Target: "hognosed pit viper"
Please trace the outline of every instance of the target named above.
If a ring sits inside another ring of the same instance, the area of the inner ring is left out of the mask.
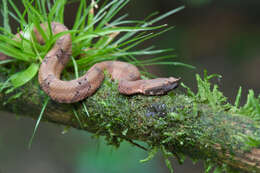
[[[127,95],[139,94],[150,95],[161,95],[165,94],[178,86],[180,78],[168,77],[170,78],[160,78],[145,80],[140,79],[140,71],[133,65],[125,62],[117,61],[106,61],[95,64],[86,72],[86,74],[77,79],[68,81],[64,81],[60,79],[61,73],[70,59],[70,56],[72,52],[71,38],[70,34],[64,34],[63,36],[59,37],[51,49],[43,59],[38,72],[38,79],[41,89],[55,101],[62,103],[72,103],[77,102],[93,94],[100,86],[104,78],[104,69],[111,75],[112,80],[118,80],[118,89],[120,93]],[[68,30],[67,27],[60,23],[52,22],[51,27],[53,35]],[[33,31],[37,40],[40,44],[44,44],[44,39],[35,27]],[[0,61],[9,58],[9,57],[0,52]],[[46,24],[41,24],[42,29],[46,31]]]

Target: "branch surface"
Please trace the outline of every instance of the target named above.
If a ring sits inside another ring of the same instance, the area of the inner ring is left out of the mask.
[[[166,149],[170,153],[178,159],[182,156],[185,155],[197,160],[201,159],[207,162],[212,162],[222,166],[226,165],[235,169],[242,170],[248,172],[260,172],[260,148],[249,148],[244,137],[254,135],[260,137],[260,124],[249,119],[243,115],[233,114],[227,111],[216,112],[207,104],[195,104],[192,99],[179,91],[175,90],[164,96],[146,96],[142,95],[126,96],[119,94],[117,90],[117,84],[111,81],[107,77],[99,90],[92,96],[82,102],[74,104],[60,104],[50,100],[42,118],[46,121],[73,127],[78,129],[85,130],[98,135],[105,135],[108,143],[118,146],[122,140],[126,140],[132,143],[136,140],[146,142],[150,148],[158,147]],[[12,112],[22,116],[28,116],[37,119],[46,96],[37,85],[30,83],[21,89],[25,94],[15,99],[11,100],[13,94],[9,95],[0,94],[1,110]],[[6,77],[0,74],[0,80]],[[80,123],[75,115],[75,111],[80,120]],[[88,114],[85,108],[87,108]]]

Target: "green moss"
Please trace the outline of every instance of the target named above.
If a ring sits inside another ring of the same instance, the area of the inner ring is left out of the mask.
[[[101,135],[105,135],[108,144],[118,147],[123,140],[132,140],[136,139],[145,141],[149,148],[164,148],[164,152],[170,153],[181,162],[184,154],[195,160],[205,160],[209,158],[214,158],[207,161],[207,169],[218,167],[225,170],[233,171],[230,167],[221,164],[223,160],[218,160],[219,156],[219,152],[216,146],[224,153],[234,154],[238,151],[243,152],[248,152],[251,148],[259,146],[259,123],[237,113],[235,114],[232,106],[229,110],[223,109],[215,110],[214,106],[226,105],[222,97],[218,100],[210,100],[201,99],[203,95],[195,94],[188,96],[175,90],[164,96],[145,96],[141,95],[125,96],[119,93],[117,87],[117,83],[110,80],[109,76],[107,75],[102,85],[94,95],[83,101],[86,106],[90,116],[87,115],[86,110],[82,102],[70,105],[66,104],[59,104],[51,101],[51,105],[48,109],[59,109],[59,111],[67,112],[73,116],[72,110],[75,110],[78,118],[74,116],[68,117],[68,121],[70,121],[79,128],[85,128],[93,132],[95,136]],[[18,113],[30,104],[31,111],[36,110],[33,104],[42,103],[46,95],[41,90],[35,83],[30,82],[21,90],[24,94],[19,99],[23,99],[29,102],[21,104],[12,104],[16,100],[12,100],[5,106],[10,106],[12,111]],[[203,98],[207,98],[206,94],[213,95],[221,91],[205,90]],[[3,101],[12,96],[16,96],[11,93],[4,96]],[[169,167],[168,155],[165,160]],[[229,158],[229,162],[236,162]],[[58,117],[61,114],[57,113]]]
[[[219,167],[223,170],[229,170],[231,173],[233,169],[226,165],[222,165],[224,156],[218,153],[229,153],[235,156],[238,150],[242,154],[259,145],[259,122],[251,120],[246,116],[242,116],[238,113],[234,113],[233,107],[227,110],[223,109],[216,110],[209,104],[210,100],[202,101],[199,99],[195,99],[197,94],[188,96],[175,90],[164,96],[145,96],[141,95],[125,96],[119,93],[117,87],[117,83],[110,80],[107,74],[102,85],[94,95],[81,102],[72,105],[56,103],[52,101],[47,109],[52,112],[50,115],[60,117],[66,112],[66,121],[70,122],[80,129],[84,128],[94,133],[95,136],[102,135],[106,136],[107,144],[119,147],[122,141],[143,140],[147,145],[149,150],[156,148],[160,149],[164,147],[165,152],[169,152],[181,162],[186,154],[194,160],[207,160],[208,165],[207,168],[211,168]],[[15,104],[16,100],[12,100],[8,105],[12,111],[19,113],[25,107],[31,111],[38,110],[35,104],[44,102],[45,94],[33,83],[28,83],[22,91],[26,93],[22,95],[19,99],[28,101],[27,103]],[[79,122],[72,112],[74,108],[82,125]],[[213,101],[219,106],[227,103]],[[229,157],[228,163],[237,162]],[[5,95],[1,100],[6,100],[10,95]],[[83,103],[86,105],[89,115],[87,114]],[[208,97],[205,94],[204,98]]]
[[[117,83],[113,82],[107,77],[104,83],[94,96],[88,98],[85,102],[88,108],[90,115],[86,120],[85,125],[97,128],[96,134],[105,135],[109,144],[118,147],[124,138],[131,136],[131,139],[144,139],[148,146],[159,147],[164,146],[166,151],[172,151],[177,159],[182,157],[183,153],[188,155],[194,159],[205,159],[209,157],[218,158],[215,146],[219,146],[223,152],[234,153],[239,150],[246,152],[250,146],[242,140],[238,138],[241,134],[245,134],[244,130],[240,126],[245,126],[256,133],[258,126],[253,123],[245,117],[243,118],[239,115],[227,116],[227,111],[222,109],[218,110],[211,108],[212,104],[201,103],[201,100],[195,101],[193,97],[189,97],[174,91],[168,95],[159,97],[135,95],[136,96],[124,96],[120,94],[117,89]],[[214,166],[222,167],[221,161],[217,162],[213,159]],[[194,151],[198,146],[208,148],[207,150]],[[214,103],[221,107],[221,103],[226,104],[221,99],[218,103],[215,99]],[[247,134],[250,136],[260,136],[260,134]],[[80,112],[85,115],[82,107]]]

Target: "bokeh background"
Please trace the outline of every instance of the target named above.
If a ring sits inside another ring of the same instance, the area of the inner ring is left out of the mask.
[[[259,79],[260,69],[260,0],[254,0],[246,1],[240,0],[132,0],[122,12],[122,14],[129,13],[129,18],[134,19],[142,19],[157,10],[161,14],[185,4],[186,8],[180,12],[160,22],[161,24],[166,23],[176,28],[142,45],[147,46],[155,45],[159,48],[174,48],[178,57],[172,60],[188,63],[197,67],[195,70],[179,67],[168,66],[150,67],[149,70],[153,73],[159,76],[168,76],[172,75],[182,77],[184,83],[196,90],[195,73],[202,74],[204,69],[207,69],[208,73],[217,73],[223,76],[222,81],[217,81],[221,89],[228,98],[230,102],[234,102],[235,96],[240,85],[243,89],[243,99],[245,99],[248,89],[253,89],[257,95],[260,91],[260,83]],[[0,122],[0,173],[9,173],[13,172],[30,173],[56,173],[60,172],[65,173],[109,173],[130,172],[165,173],[169,172],[164,163],[163,158],[159,153],[154,159],[147,163],[143,164],[139,163],[140,160],[146,157],[146,153],[140,149],[132,146],[127,143],[123,143],[119,149],[107,146],[101,136],[99,139],[91,137],[92,135],[86,132],[72,129],[64,130],[65,127],[47,123],[41,123],[38,130],[31,149],[27,148],[29,139],[32,133],[35,123],[33,120],[10,114],[1,111]],[[178,165],[174,158],[172,161],[176,173],[199,173],[203,172],[203,166],[200,162],[194,165],[188,160],[182,165]],[[75,15],[76,5],[68,6],[68,11],[65,16],[66,20],[65,23],[70,26]]]

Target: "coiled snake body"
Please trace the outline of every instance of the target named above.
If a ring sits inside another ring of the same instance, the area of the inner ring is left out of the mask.
[[[141,80],[139,70],[133,65],[125,62],[115,61],[106,61],[96,64],[89,69],[85,75],[77,79],[69,81],[64,81],[60,79],[61,73],[68,62],[69,61],[72,49],[71,42],[71,38],[70,34],[65,34],[58,39],[50,51],[46,55],[41,64],[38,75],[38,80],[41,88],[54,100],[61,103],[72,103],[77,102],[93,94],[101,84],[104,78],[104,69],[111,75],[112,79],[118,81],[118,89],[121,94],[130,95],[140,93],[146,95],[160,95],[165,94],[169,91],[177,87],[180,79],[177,79],[173,77],[165,78],[159,78],[148,80]],[[50,24],[54,35],[68,30],[65,26],[59,23],[54,22]],[[40,44],[44,44],[44,41],[40,33],[34,28],[33,32],[34,32],[37,40]],[[4,60],[6,56],[4,54],[0,54],[0,60]],[[46,31],[46,25],[41,24],[42,29]]]

